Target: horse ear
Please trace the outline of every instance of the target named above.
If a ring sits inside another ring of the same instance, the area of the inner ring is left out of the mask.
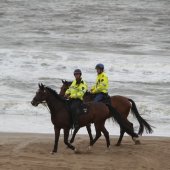
[[[39,88],[39,89],[43,90],[44,89],[44,85],[41,83],[38,84]]]
[[[69,81],[66,80],[65,83],[67,85],[69,85]]]
[[[62,80],[62,83],[66,85],[67,83],[67,81],[66,80]]]
[[[41,89],[44,89],[44,86],[41,82]]]

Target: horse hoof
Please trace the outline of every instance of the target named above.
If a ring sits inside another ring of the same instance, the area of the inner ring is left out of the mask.
[[[140,143],[139,136],[138,138],[134,137],[132,138],[135,143],[135,145],[139,145]]]
[[[71,145],[74,141],[72,140],[70,140]]]
[[[87,150],[90,151],[92,150],[92,146],[88,146]]]
[[[52,155],[53,155],[57,153],[58,152],[56,152],[53,151],[49,153]]]
[[[80,151],[79,150],[75,148],[74,151],[75,154],[80,154]]]
[[[142,143],[138,140],[136,140],[135,143],[135,145],[140,145]]]
[[[106,153],[111,151],[111,147],[110,146],[106,148],[108,149],[105,150]]]
[[[118,143],[116,144],[114,145],[116,146],[120,146],[120,144]]]

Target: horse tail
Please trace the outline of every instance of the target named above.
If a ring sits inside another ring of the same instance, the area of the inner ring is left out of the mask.
[[[127,133],[133,137],[138,137],[138,135],[134,132],[133,125],[126,119],[122,116],[121,115],[116,109],[109,104],[106,104],[109,109],[109,110],[111,114],[112,119],[113,121],[115,120],[119,125],[121,129],[122,129]]]
[[[127,99],[132,103],[132,107],[131,110],[133,114],[137,119],[140,125],[138,133],[140,135],[144,134],[143,133],[145,127],[146,133],[152,133],[153,131],[151,125],[148,123],[147,123],[145,119],[141,117],[139,113],[135,103],[132,99]]]

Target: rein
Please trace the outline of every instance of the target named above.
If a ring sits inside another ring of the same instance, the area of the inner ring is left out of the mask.
[[[48,107],[46,102],[45,101],[41,103],[44,107],[45,106],[49,113],[50,113],[49,107]]]

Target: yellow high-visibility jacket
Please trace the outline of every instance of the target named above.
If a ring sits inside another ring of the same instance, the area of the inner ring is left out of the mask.
[[[91,92],[95,94],[98,93],[102,93],[100,92],[104,93],[108,93],[108,78],[106,74],[107,73],[102,72],[100,75],[99,73],[96,79],[96,84],[93,86],[92,87]]]
[[[74,99],[78,99],[83,100],[83,97],[88,88],[86,82],[82,80],[81,79],[81,83],[80,84],[76,84],[76,80],[74,80],[69,88],[69,89],[66,90],[65,94],[70,95],[70,98]]]

